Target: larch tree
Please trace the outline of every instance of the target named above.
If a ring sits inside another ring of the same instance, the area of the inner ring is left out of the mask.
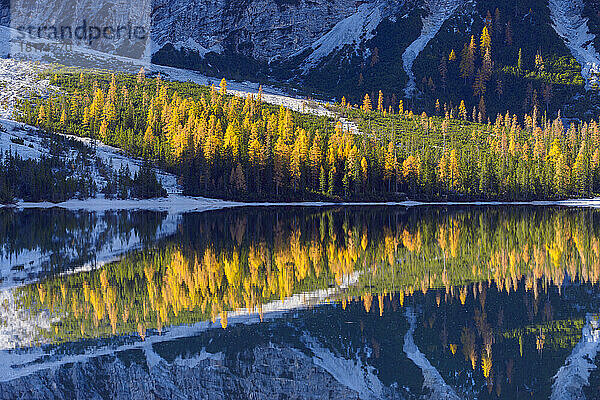
[[[461,100],[461,102],[459,108],[459,114],[460,118],[466,121],[467,119],[467,111],[466,106],[464,100]]]
[[[482,58],[485,54],[487,50],[491,49],[492,38],[491,37],[489,33],[488,28],[487,26],[484,26],[480,39],[480,50]]]
[[[451,63],[452,62],[456,61],[457,57],[456,56],[455,50],[453,49],[452,49],[448,57],[448,59]]]
[[[368,112],[369,112],[372,110],[371,101],[369,95],[367,94],[369,93],[365,94],[363,101],[363,111]]]

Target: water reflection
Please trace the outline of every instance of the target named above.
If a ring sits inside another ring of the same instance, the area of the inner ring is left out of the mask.
[[[0,287],[8,287],[34,280],[49,274],[64,272],[85,266],[96,267],[114,259],[122,253],[154,243],[158,239],[175,233],[179,217],[162,212],[138,211],[75,212],[62,209],[33,209],[17,210],[0,208]]]
[[[358,354],[373,368],[384,386],[411,387],[410,394],[418,391],[410,379],[390,366],[411,364],[437,372],[452,394],[460,397],[497,398],[550,397],[554,376],[561,370],[555,382],[570,382],[581,378],[598,379],[594,373],[583,376],[580,367],[593,362],[596,352],[586,344],[578,354],[578,343],[597,342],[598,280],[600,276],[600,212],[586,209],[515,207],[485,208],[435,208],[243,209],[183,215],[176,233],[149,249],[133,252],[118,261],[92,271],[53,277],[14,290],[21,308],[46,317],[50,324],[36,334],[37,343],[58,343],[126,336],[148,340],[165,334],[165,328],[211,321],[226,329],[232,316],[256,312],[262,321],[265,312],[283,301],[288,309],[309,305],[299,294],[318,293],[311,299],[334,304],[298,314],[293,320],[298,333],[317,330],[340,355],[350,358]],[[417,349],[406,349],[407,339],[413,339]],[[327,318],[314,318],[318,313],[329,313]],[[420,364],[415,361],[419,356],[428,362]]]

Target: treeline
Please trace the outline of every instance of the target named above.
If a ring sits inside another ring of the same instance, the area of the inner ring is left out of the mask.
[[[591,196],[600,191],[600,127],[597,121],[580,124],[574,122],[566,127],[559,115],[554,121],[541,116],[535,106],[532,115],[525,115],[522,119],[509,113],[496,115],[494,124],[489,119],[485,123],[485,108],[468,110],[463,101],[458,105],[436,103],[434,116],[417,115],[405,110],[401,100],[397,108],[383,109],[381,91],[377,102],[372,105],[370,96],[366,95],[361,106],[351,106],[343,100],[336,109],[345,116],[356,121],[360,130],[370,137],[376,137],[388,143],[384,167],[390,186],[409,193],[422,193],[428,198],[498,199],[513,200],[551,199]]]
[[[555,115],[560,109],[567,116],[589,119],[598,117],[598,92],[600,76],[593,76],[586,82],[582,74],[582,68],[553,28],[547,2],[516,2],[508,0],[479,1],[474,6],[478,8],[472,19],[456,21],[458,29],[441,29],[415,60],[413,70],[416,76],[416,91],[408,96],[412,110],[431,112],[437,100],[458,105],[463,99],[469,109],[483,103],[491,116],[509,109],[511,114],[523,115],[532,112],[534,105],[550,115]],[[379,89],[384,88],[384,108],[396,107],[400,99],[406,99],[406,79],[401,63],[407,36],[416,39],[420,33],[420,16],[415,19],[409,15],[393,25],[385,22],[378,27],[378,34],[371,42],[368,57],[354,57],[359,61],[349,66],[346,61],[335,66],[325,64],[318,70],[310,72],[309,77],[314,74],[321,75],[319,90],[339,99],[344,95],[354,103],[359,103],[366,92],[374,99]],[[339,85],[329,88],[332,75],[344,84],[349,76],[353,77],[351,85]],[[585,14],[590,20],[590,29],[596,25],[597,13],[591,9]],[[585,91],[586,84],[594,90]]]
[[[143,199],[147,199],[167,196],[167,192],[157,178],[149,162],[145,160],[139,171],[135,172],[132,177],[131,171],[127,165],[123,166],[115,173],[111,173],[110,179],[104,188],[103,192],[107,198],[130,199],[130,198]]]
[[[72,177],[73,169],[57,156],[43,156],[38,160],[24,160],[19,155],[8,152],[0,157],[0,204],[7,204],[12,203],[18,199],[30,202],[39,202],[43,201],[58,202],[64,201],[75,197],[82,198],[92,197],[96,194],[97,188],[94,181],[90,176],[84,177]]]
[[[144,157],[179,175],[186,194],[241,199],[297,200],[310,199],[386,200],[412,199],[501,199],[505,200],[552,199],[590,195],[600,190],[599,152],[600,136],[597,122],[580,125],[572,124],[566,129],[560,119],[550,121],[540,117],[537,110],[521,119],[514,115],[498,115],[494,124],[486,123],[485,110],[475,108],[471,114],[463,101],[457,106],[436,104],[436,117],[414,115],[400,107],[385,109],[381,91],[376,107],[366,95],[361,110],[350,108],[343,100],[336,110],[359,123],[362,134],[347,131],[330,120],[263,104],[261,94],[241,98],[227,95],[226,82],[210,89],[189,83],[163,82],[159,77],[147,79],[142,71],[137,75],[92,75],[64,73],[52,76],[53,82],[65,90],[66,94],[23,104],[21,116],[25,122],[51,130],[98,138],[105,143],[123,148],[131,155]]]
[[[186,194],[249,199],[275,198],[280,199],[321,198],[321,192],[337,195],[343,193],[343,178],[348,152],[342,148],[348,143],[341,131],[333,134],[333,124],[325,118],[320,118],[294,113],[288,109],[274,107],[263,103],[260,95],[243,99],[227,95],[226,83],[218,90],[187,83],[163,82],[159,75],[154,79],[146,79],[142,70],[137,77],[125,75],[84,75],[60,74],[53,77],[53,82],[67,91],[67,95],[23,103],[21,117],[23,121],[50,130],[97,138],[108,144],[122,148],[130,155],[144,158],[179,175]],[[338,165],[335,171],[325,166],[325,155],[328,142],[337,148],[331,159]],[[354,158],[358,157],[358,150],[354,149]]]

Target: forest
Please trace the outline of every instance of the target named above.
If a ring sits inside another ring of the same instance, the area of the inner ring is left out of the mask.
[[[72,171],[66,163],[57,157],[43,157],[38,160],[24,160],[18,155],[7,152],[4,156],[0,155],[0,204],[10,204],[19,199],[29,202],[38,202],[42,201],[59,202],[74,198],[86,198],[94,196],[97,190],[95,183],[88,177],[77,178],[72,176]]]
[[[73,139],[53,133],[41,134],[42,151],[39,158],[22,158],[17,150],[11,149],[0,155],[0,204],[12,204],[18,201],[33,202],[41,202],[45,201],[57,203],[76,198],[83,199],[95,197],[101,192],[106,198],[127,199],[131,198],[144,199],[158,197],[166,197],[167,193],[158,180],[150,163],[144,163],[133,175],[127,166],[115,171],[100,158],[96,157],[92,147]],[[23,138],[14,137],[10,140],[17,146],[25,146]]]
[[[225,79],[218,87],[207,88],[195,84],[163,81],[159,74],[149,79],[141,69],[137,75],[80,73],[66,72],[54,74],[49,79],[63,91],[46,99],[36,98],[22,102],[20,117],[22,121],[48,130],[95,138],[179,175],[185,194],[241,200],[405,200],[514,200],[559,199],[590,196],[600,191],[600,130],[596,121],[564,125],[563,118],[549,119],[534,105],[531,113],[520,117],[509,114],[489,115],[484,102],[470,110],[463,101],[456,105],[437,102],[430,114],[414,114],[400,101],[397,106],[384,108],[384,94],[380,91],[376,99],[366,94],[361,105],[352,105],[343,98],[340,103],[330,106],[334,112],[356,122],[361,133],[347,131],[332,119],[294,112],[288,109],[265,104],[260,93],[242,98],[229,95]]]

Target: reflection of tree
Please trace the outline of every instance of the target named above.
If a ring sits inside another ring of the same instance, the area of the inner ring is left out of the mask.
[[[57,208],[44,210],[30,209],[15,211],[11,209],[0,209],[0,257],[11,259],[23,252],[38,251],[44,260],[40,262],[44,270],[51,272],[60,272],[73,266],[94,262],[97,250],[106,247],[119,240],[127,243],[132,237],[138,237],[144,246],[156,240],[157,232],[166,218],[166,213],[146,211],[106,211],[101,213],[89,212],[75,212]]]
[[[477,299],[479,305],[468,335],[461,339],[466,358],[476,368],[478,346],[472,337],[474,328],[480,338],[482,363],[491,361],[494,338],[492,323],[502,329],[506,318],[502,312],[489,320],[486,302],[488,288],[493,284],[500,292],[513,293],[523,287],[534,296],[524,296],[525,313],[533,323],[542,309],[547,322],[554,316],[552,304],[539,301],[538,293],[552,284],[561,285],[565,277],[595,283],[600,275],[599,236],[596,212],[588,210],[498,208],[451,212],[434,209],[420,209],[394,214],[388,210],[305,212],[296,212],[290,215],[259,211],[232,212],[186,216],[175,244],[133,254],[98,271],[51,279],[37,285],[22,288],[23,304],[34,309],[48,309],[62,316],[56,339],[138,332],[170,325],[219,318],[226,327],[228,311],[244,308],[259,311],[266,302],[342,282],[350,275],[359,272],[359,282],[342,294],[343,302],[361,297],[365,310],[384,314],[386,306],[385,294],[394,292],[394,307],[416,291],[434,290],[437,307],[456,298],[464,308]],[[448,336],[447,343],[456,343],[458,338]]]

